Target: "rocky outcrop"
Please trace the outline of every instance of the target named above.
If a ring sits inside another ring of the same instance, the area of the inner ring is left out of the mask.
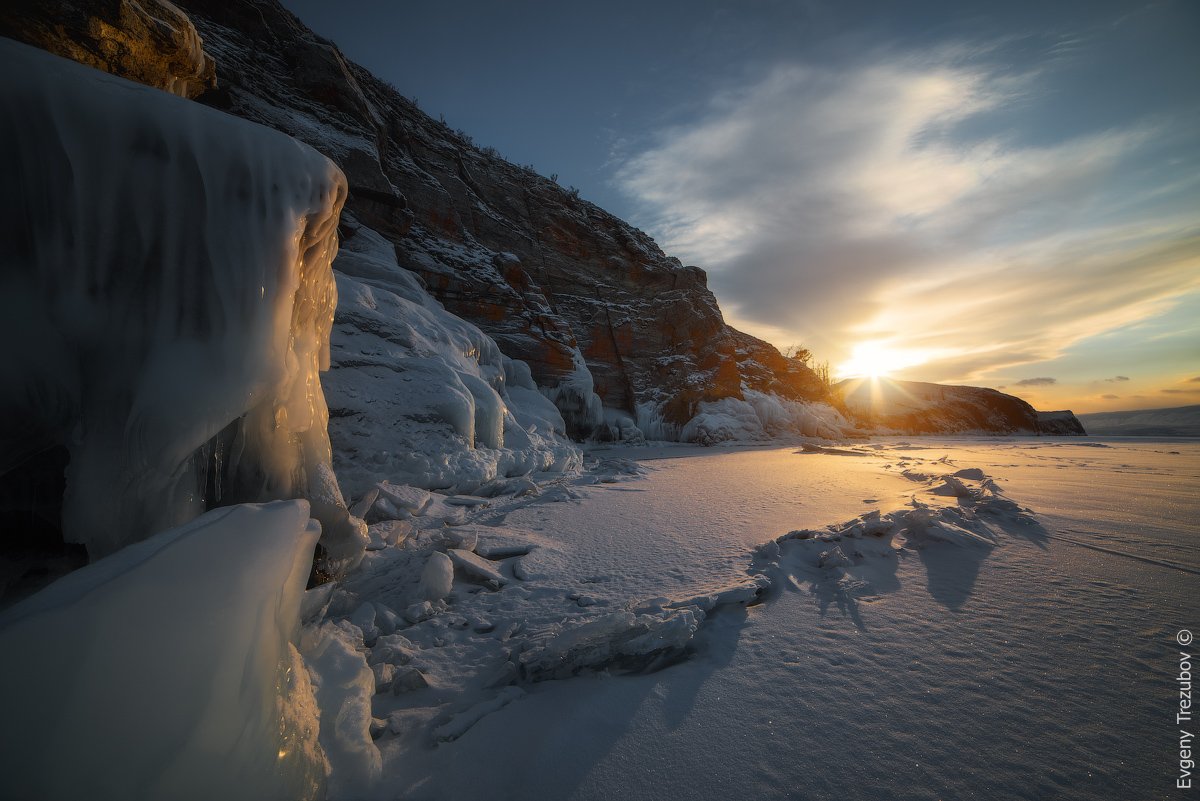
[[[1087,432],[1079,419],[1069,410],[1060,410],[1056,411],[1036,411],[1039,434],[1051,436],[1086,436]]]
[[[0,9],[0,36],[16,39],[77,62],[185,97],[194,97],[215,87],[214,62],[204,50],[198,34],[186,14],[166,0],[109,0],[82,3],[77,0],[7,0]]]
[[[219,88],[199,98],[238,115],[279,129],[317,148],[341,166],[350,183],[349,212],[394,243],[400,266],[416,272],[448,310],[475,324],[497,341],[506,355],[529,363],[536,382],[551,392],[576,437],[592,434],[605,417],[635,421],[653,436],[672,435],[695,414],[701,402],[742,397],[743,387],[797,400],[824,398],[826,389],[804,365],[784,359],[773,346],[728,327],[701,271],[669,257],[645,234],[532,171],[510,163],[430,117],[381,80],[344,58],[333,44],[317,36],[273,0],[185,0],[185,6],[217,64]]]
[[[840,393],[848,410],[867,429],[888,430],[905,434],[961,433],[1071,435],[1085,435],[1083,427],[1070,411],[1038,412],[1025,401],[993,389],[885,379],[848,379],[835,385],[834,390]]]

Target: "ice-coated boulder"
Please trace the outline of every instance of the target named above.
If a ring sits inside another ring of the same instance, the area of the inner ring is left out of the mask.
[[[48,799],[310,799],[322,796],[327,764],[318,740],[318,714],[307,672],[295,646],[301,601],[319,531],[304,500],[215,509],[182,527],[166,531],[72,573],[0,614],[0,703],[5,715],[0,731],[3,797]]]
[[[428,601],[440,600],[446,597],[451,591],[453,579],[453,564],[446,554],[436,551],[430,554],[422,571],[418,588],[418,595]]]
[[[84,543],[93,559],[194,517],[217,504],[306,496],[312,490],[328,538],[342,544],[365,540],[361,527],[351,525],[331,476],[326,406],[317,372],[329,365],[328,338],[337,297],[330,264],[337,247],[337,221],[347,188],[339,168],[319,153],[282,134],[6,39],[0,39],[0,148],[9,162],[0,203],[0,336],[11,346],[0,391],[0,475],[16,469],[37,453],[60,446],[69,452],[62,520],[64,541]]]
[[[744,399],[728,398],[699,404],[697,414],[685,424],[679,434],[679,440],[708,445],[729,441],[746,441],[763,440],[782,435],[793,435],[831,439],[840,439],[851,426],[837,410],[825,403],[789,400],[775,395],[747,390],[743,392]]]

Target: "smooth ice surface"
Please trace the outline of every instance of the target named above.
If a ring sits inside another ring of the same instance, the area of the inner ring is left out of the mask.
[[[345,178],[330,160],[283,134],[5,39],[0,42],[0,145],[8,163],[0,207],[0,338],[10,346],[0,390],[0,473],[47,447],[65,446],[70,453],[62,520],[66,541],[85,543],[93,559],[181,522],[220,502],[304,496],[314,467],[330,463],[326,407],[317,372],[328,365],[328,336],[337,299],[330,266],[337,244],[337,217],[346,193]],[[338,533],[328,518],[326,535]]]
[[[1200,445],[1190,442],[919,438],[818,449],[665,447],[599,450],[581,478],[543,487],[540,497],[496,504],[465,521],[480,543],[534,545],[502,568],[517,579],[495,592],[457,582],[445,608],[404,632],[429,687],[403,696],[376,696],[376,715],[396,725],[378,741],[384,760],[380,797],[463,798],[485,785],[491,797],[572,799],[753,798],[869,799],[1167,797],[1179,744],[1170,709],[1179,664],[1175,633],[1199,619]],[[631,676],[616,649],[633,637],[641,616],[666,624],[675,609],[698,617],[681,662],[635,663]],[[413,593],[421,563],[418,552],[376,555],[347,586],[346,615],[362,596]],[[434,746],[438,727],[476,708],[491,710],[453,741]],[[519,702],[502,706],[498,688],[513,683],[527,691]],[[520,663],[540,664],[547,657],[553,676],[522,674]],[[442,535],[428,528],[416,540],[436,548]]]
[[[321,795],[327,766],[317,740],[317,711],[305,668],[293,644],[299,625],[299,608],[319,531],[304,500],[228,507],[211,511],[184,526],[166,531],[70,574],[0,615],[0,703],[5,715],[0,731],[1,796],[16,798],[63,799],[309,799]]]

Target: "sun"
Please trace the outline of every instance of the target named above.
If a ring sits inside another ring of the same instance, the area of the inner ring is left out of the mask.
[[[853,347],[850,359],[842,364],[837,371],[844,378],[878,378],[887,377],[891,372],[904,366],[903,359],[895,352],[876,342],[859,343]]]

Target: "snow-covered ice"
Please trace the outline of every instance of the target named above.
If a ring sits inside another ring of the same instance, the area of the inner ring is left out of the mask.
[[[845,445],[828,452],[756,447],[597,449],[585,475],[553,477],[538,494],[471,508],[462,527],[413,518],[418,531],[400,547],[371,553],[339,589],[329,617],[350,616],[366,597],[399,609],[420,598],[420,576],[426,562],[472,538],[507,582],[485,586],[461,571],[429,617],[402,627],[403,647],[384,642],[385,658],[418,670],[426,686],[375,695],[373,717],[387,724],[375,741],[383,761],[377,797],[438,798],[463,796],[485,785],[494,798],[667,798],[765,798],[1150,797],[1169,771],[1169,732],[1157,714],[1170,689],[1174,631],[1196,620],[1199,445],[1039,440],[926,440]]]
[[[826,404],[793,401],[757,391],[743,390],[745,399],[727,398],[701,403],[697,414],[683,426],[678,438],[682,441],[709,445],[731,441],[763,441],[786,435],[838,439],[853,426],[835,409]]]

